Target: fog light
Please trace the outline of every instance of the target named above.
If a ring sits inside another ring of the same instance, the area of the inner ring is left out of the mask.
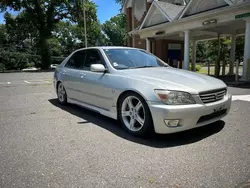
[[[177,127],[179,122],[179,120],[164,120],[166,125],[169,127]]]

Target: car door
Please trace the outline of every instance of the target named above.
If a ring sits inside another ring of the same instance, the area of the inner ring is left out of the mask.
[[[87,50],[86,51],[86,58],[83,69],[80,73],[84,76],[83,77],[81,84],[81,89],[84,94],[85,98],[84,97],[84,102],[93,106],[108,110],[112,107],[112,89],[110,86],[111,80],[111,76],[108,71],[104,73],[96,72],[91,72],[90,68],[92,64],[102,64],[107,68],[106,64],[103,57],[98,49],[89,49]]]
[[[85,51],[83,50],[81,50],[74,53],[65,65],[62,71],[62,78],[63,84],[65,88],[69,99],[80,100],[81,97],[80,96],[79,83],[81,81],[81,77],[80,70],[84,69],[83,68],[84,61],[86,56],[85,55]]]

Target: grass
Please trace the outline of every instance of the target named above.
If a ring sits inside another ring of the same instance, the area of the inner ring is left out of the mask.
[[[202,69],[198,71],[197,72],[197,73],[206,74],[208,74],[208,69]],[[214,74],[214,70],[210,70],[210,75],[213,75]]]

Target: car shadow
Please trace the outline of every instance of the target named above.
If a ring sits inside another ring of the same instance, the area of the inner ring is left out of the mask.
[[[225,122],[223,121],[219,121],[215,123],[209,125],[194,129],[178,133],[163,135],[155,134],[149,138],[145,139],[132,136],[123,129],[118,121],[114,120],[92,111],[80,107],[76,105],[69,104],[65,106],[60,104],[57,99],[50,99],[49,102],[53,105],[73,115],[84,120],[80,122],[76,122],[80,125],[83,125],[89,123],[91,123],[104,129],[105,129],[122,138],[130,141],[152,147],[159,148],[174,147],[194,143],[206,138],[219,132],[224,128]]]

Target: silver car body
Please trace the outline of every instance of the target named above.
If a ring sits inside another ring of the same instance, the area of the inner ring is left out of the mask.
[[[119,96],[125,92],[130,91],[136,92],[144,98],[148,105],[152,115],[154,125],[154,129],[156,133],[164,134],[178,132],[198,127],[218,121],[229,112],[231,104],[231,96],[227,91],[221,100],[209,103],[203,103],[200,96],[202,92],[216,93],[218,89],[226,89],[227,87],[224,82],[215,78],[209,76],[170,67],[157,67],[137,69],[116,70],[111,64],[103,49],[120,48],[125,48],[123,47],[96,47],[87,49],[98,49],[104,60],[105,60],[108,72],[104,73],[93,72],[84,70],[77,70],[64,67],[68,60],[76,52],[74,52],[62,62],[62,64],[56,68],[54,76],[54,84],[56,89],[58,81],[62,82],[67,93],[69,103],[73,103],[95,111],[114,119],[117,119],[117,103]],[[197,104],[183,105],[168,105],[164,104],[160,101],[155,93],[154,89],[160,89],[189,92],[195,100]],[[218,109],[225,109],[227,112],[218,116],[208,118],[203,121],[199,121],[200,118],[214,113]],[[164,120],[171,120],[173,119],[178,119],[180,126],[174,127],[167,127]]]

